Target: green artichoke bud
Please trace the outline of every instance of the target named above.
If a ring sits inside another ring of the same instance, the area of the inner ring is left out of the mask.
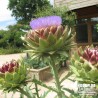
[[[22,65],[19,65],[21,64],[14,60],[10,61],[12,62],[8,62],[4,64],[3,65],[0,69],[0,73],[1,71],[0,76],[0,88],[4,90],[11,91],[18,89],[19,87],[25,85],[26,77],[27,75],[26,66]]]
[[[98,49],[93,47],[87,47],[83,50],[82,48],[79,48],[77,52],[74,53],[71,59],[71,64],[70,68],[73,73],[75,74],[78,81],[89,83],[98,83],[98,66],[97,68],[98,64],[98,56],[97,58],[98,54]]]
[[[43,22],[43,18],[39,19],[41,18],[37,19],[40,20],[44,26],[42,28],[41,24],[41,23],[39,23],[36,19],[36,24],[34,19],[32,22],[31,21],[33,28],[33,30],[31,30],[23,37],[21,38],[27,43],[26,45],[30,50],[27,51],[34,53],[33,54],[36,56],[45,56],[56,55],[56,56],[60,54],[67,54],[66,57],[68,54],[71,49],[71,48],[75,47],[76,44],[74,42],[74,38],[75,34],[72,34],[71,29],[66,26],[67,27],[62,26],[61,23],[60,23],[51,16],[51,17],[49,17],[48,18],[49,19],[46,22],[48,21],[49,22],[51,23],[46,23],[45,22],[44,20],[44,23]],[[40,24],[40,26],[39,28],[35,28],[34,26],[38,24]],[[54,19],[53,21],[51,18],[52,17]],[[55,16],[53,16],[57,18],[59,17]],[[52,24],[51,24],[52,21],[54,23]],[[47,24],[48,26],[45,25],[44,24]],[[45,19],[47,18],[48,17],[46,17]]]

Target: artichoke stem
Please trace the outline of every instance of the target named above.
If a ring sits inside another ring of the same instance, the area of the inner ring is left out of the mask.
[[[32,96],[26,91],[22,88],[18,88],[20,93],[25,95],[26,96],[28,97],[26,98],[33,98],[33,96]]]
[[[58,98],[62,98],[62,93],[60,83],[58,75],[58,68],[55,66],[55,62],[53,57],[49,57],[51,58],[51,65],[49,66],[51,66],[53,70],[51,71],[53,71],[53,75],[56,83],[55,83],[57,88],[58,92],[57,91]]]
[[[39,96],[39,93],[37,92],[39,92],[37,84],[35,82],[35,89],[37,98],[41,98]]]

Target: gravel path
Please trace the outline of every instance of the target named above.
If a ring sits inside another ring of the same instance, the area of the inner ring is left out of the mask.
[[[21,58],[22,57],[26,56],[26,53],[21,53],[19,54],[14,54],[4,55],[0,55],[0,66],[6,62],[11,61],[13,59],[17,60]]]

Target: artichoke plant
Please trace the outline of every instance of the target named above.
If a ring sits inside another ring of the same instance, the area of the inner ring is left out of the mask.
[[[97,47],[93,48],[95,47],[86,47],[84,50],[81,48],[78,49],[78,52],[75,52],[71,58],[71,66],[70,67],[72,72],[75,74],[78,81],[88,83],[98,83],[98,48]]]
[[[70,28],[67,26],[62,26],[62,21],[61,17],[57,16],[46,16],[48,17],[43,17],[36,19],[35,19],[30,22],[30,27],[31,25],[32,30],[30,30],[24,37],[20,37],[27,43],[25,45],[27,46],[29,50],[27,51],[31,52],[31,53],[33,57],[44,58],[49,59],[49,61],[52,73],[53,73],[53,76],[55,80],[55,83],[57,91],[56,93],[57,93],[58,98],[63,98],[61,97],[65,94],[62,91],[62,87],[60,82],[59,79],[58,74],[58,70],[57,66],[54,65],[58,65],[56,63],[57,59],[62,58],[60,57],[65,58],[69,56],[69,52],[71,49],[72,48],[76,46],[76,44],[74,42],[74,38],[75,34],[72,33],[71,28]]]
[[[20,63],[19,63],[15,60],[11,60],[13,61],[7,62],[1,66],[0,71],[0,88],[7,91],[12,91],[17,89],[26,84],[25,82],[26,80],[27,71],[26,70],[26,66],[22,65],[24,64],[20,65]]]
[[[68,28],[68,26],[62,26],[62,21],[61,17],[57,16],[47,16],[49,17],[44,17],[33,20],[30,23],[30,27],[31,25],[32,30],[30,30],[24,37],[20,37],[26,42],[26,46],[27,46],[29,50],[28,51],[33,53],[33,56],[37,56],[39,57],[46,56],[55,55],[55,56],[59,55],[63,55],[68,56],[69,51],[75,46],[74,39],[75,34],[72,34],[71,28]]]

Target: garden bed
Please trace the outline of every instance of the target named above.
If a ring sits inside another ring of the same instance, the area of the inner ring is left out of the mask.
[[[44,81],[46,81],[50,79],[51,77],[52,79],[52,75],[51,70],[49,66],[46,67],[38,69],[29,69],[29,75],[28,76],[32,78],[34,78],[34,77],[39,80]],[[64,66],[65,67],[61,67],[59,70],[59,77],[67,68],[68,70],[68,68]]]

